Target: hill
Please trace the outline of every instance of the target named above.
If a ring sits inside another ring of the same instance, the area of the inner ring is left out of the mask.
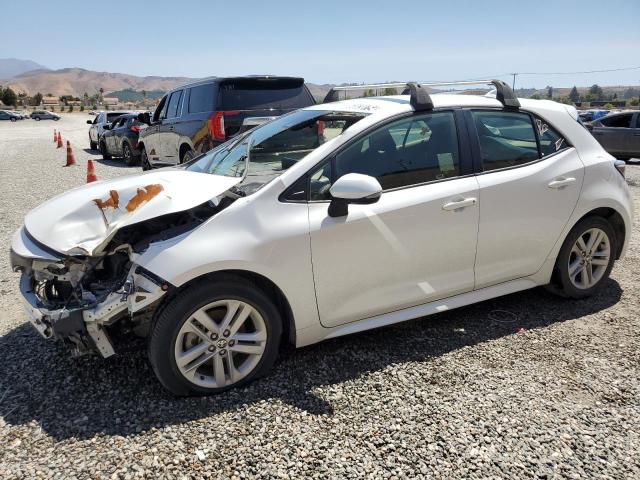
[[[118,98],[121,102],[141,102],[144,98],[142,91],[138,91],[131,89],[121,90],[112,92],[108,92],[108,97],[114,97]],[[155,90],[146,92],[146,98],[149,100],[155,100],[159,99],[163,96],[165,92],[161,90]]]
[[[4,58],[0,60],[0,78],[9,79],[18,75],[37,70],[42,71],[48,70],[46,67],[30,60],[25,60],[13,58]]]
[[[27,72],[13,77],[0,83],[7,84],[17,92],[24,92],[30,95],[34,95],[38,92],[58,96],[66,95],[81,96],[86,92],[91,96],[102,88],[105,93],[124,90],[149,91],[165,91],[183,83],[187,83],[193,79],[185,77],[164,77],[154,76],[140,77],[126,74],[92,71],[79,68],[66,68],[58,70]]]

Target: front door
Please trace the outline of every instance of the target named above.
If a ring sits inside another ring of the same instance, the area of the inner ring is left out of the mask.
[[[445,111],[426,114],[415,114],[390,123],[363,137],[357,139],[336,155],[333,161],[321,166],[311,177],[311,200],[309,214],[312,258],[318,308],[322,325],[331,327],[426,303],[472,290],[474,285],[474,264],[478,223],[478,185],[474,175],[466,175],[471,160],[460,152],[454,112]],[[327,187],[322,178],[336,179],[347,173],[361,173],[376,177],[384,189],[377,203],[369,205],[350,205],[347,216],[335,218],[328,216]],[[315,192],[313,185],[321,185]]]
[[[178,152],[178,138],[176,130],[176,123],[178,122],[181,111],[183,90],[172,92],[168,100],[165,116],[159,128],[160,133],[159,136],[160,158],[163,164],[174,164],[179,163]]]
[[[493,110],[470,112],[472,129],[477,137],[483,172],[477,176],[480,189],[480,219],[475,272],[477,289],[534,274],[541,268],[568,221],[578,200],[583,180],[583,165],[575,149],[559,134],[543,121],[526,113]]]

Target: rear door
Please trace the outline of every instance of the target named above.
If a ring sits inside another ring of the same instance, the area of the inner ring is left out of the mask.
[[[632,123],[634,115],[633,113],[621,113],[602,118],[595,124],[592,130],[592,134],[596,139],[605,149],[608,152],[615,155],[625,155],[631,152],[631,140],[633,133]]]
[[[306,87],[303,78],[259,77],[255,78],[228,79],[220,82],[218,94],[217,111],[224,112],[224,131],[226,138],[233,136],[241,131],[245,119],[249,117],[267,117],[278,116],[288,112],[314,104],[313,98]],[[225,138],[216,138],[214,140],[221,141]]]
[[[541,268],[568,221],[578,200],[585,170],[575,148],[546,122],[527,113],[502,110],[474,110],[467,112],[469,129],[477,141],[474,145],[478,176],[480,205],[477,253],[475,267],[475,289],[481,288],[534,274]]]

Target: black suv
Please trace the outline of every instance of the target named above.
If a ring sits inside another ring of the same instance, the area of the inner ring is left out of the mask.
[[[314,100],[304,83],[304,79],[298,77],[246,76],[242,77],[215,77],[179,87],[166,94],[151,117],[147,114],[140,114],[139,119],[150,125],[140,132],[139,145],[143,169],[184,163],[220,144],[237,134],[285,113],[314,104]]]

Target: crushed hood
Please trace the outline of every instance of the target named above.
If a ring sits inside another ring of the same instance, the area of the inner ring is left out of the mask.
[[[64,193],[46,202],[29,212],[25,218],[25,226],[28,232],[41,243],[61,253],[71,255],[92,255],[97,253],[120,228],[163,215],[187,210],[214,198],[240,182],[241,178],[217,176],[178,169],[164,169],[145,173],[91,183]]]

